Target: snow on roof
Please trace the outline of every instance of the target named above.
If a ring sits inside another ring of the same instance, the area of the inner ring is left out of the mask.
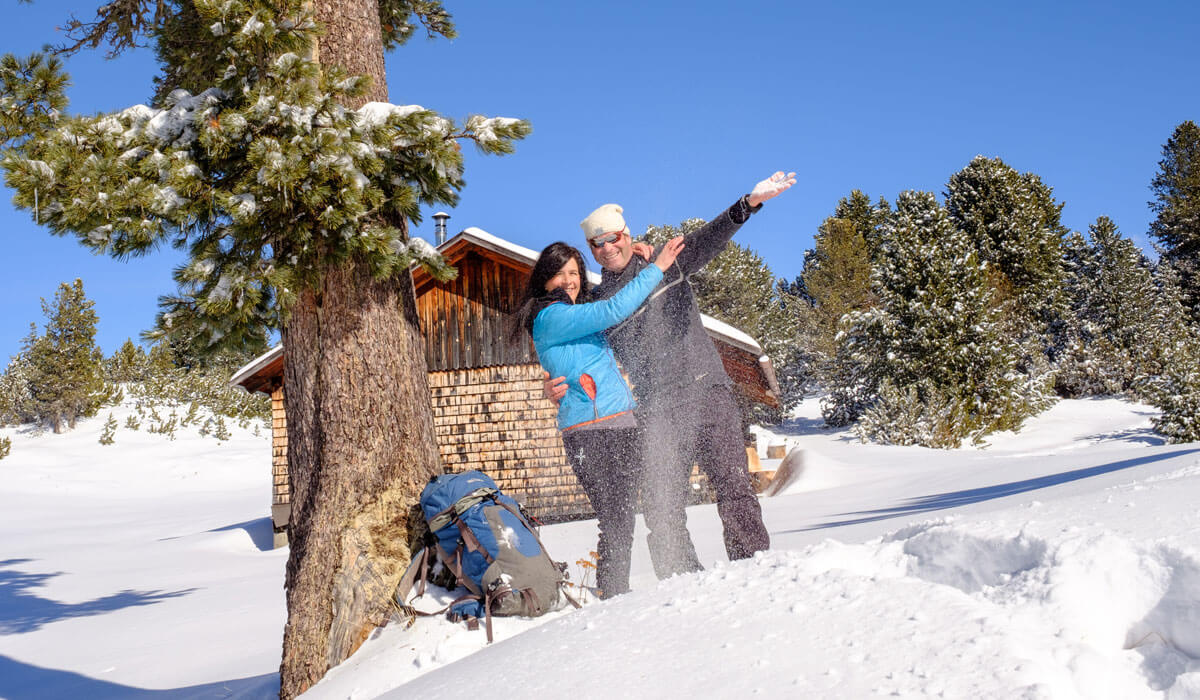
[[[243,383],[277,358],[283,351],[283,345],[280,343],[248,363],[237,371],[230,379],[228,383],[229,386],[242,386]]]
[[[701,314],[702,322],[706,329],[721,336],[730,343],[757,355],[762,355],[763,351],[761,347],[751,336],[732,326],[705,314]]]

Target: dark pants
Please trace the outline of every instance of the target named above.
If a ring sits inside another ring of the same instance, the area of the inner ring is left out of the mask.
[[[640,417],[646,451],[643,497],[644,514],[650,531],[648,542],[655,572],[660,577],[702,569],[686,526],[686,505],[692,464],[699,464],[716,493],[717,507],[724,531],[724,542],[729,560],[743,559],[770,547],[769,537],[762,519],[761,508],[750,481],[740,412],[729,387],[715,386],[687,392],[685,396],[657,397],[655,402],[644,405]]]
[[[607,598],[629,591],[630,562],[634,528],[637,490],[641,480],[642,448],[638,429],[633,428],[566,431],[563,440],[572,469],[582,485],[597,516],[599,531],[597,575],[597,584],[601,597]]]

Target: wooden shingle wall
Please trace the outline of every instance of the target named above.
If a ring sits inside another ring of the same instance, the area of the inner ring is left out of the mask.
[[[272,472],[273,476],[272,505],[280,505],[290,503],[290,498],[287,465],[287,439],[286,418],[284,407],[283,387],[279,386],[271,392],[272,448]]]
[[[446,472],[456,472],[477,469],[490,475],[502,490],[522,503],[535,517],[556,520],[590,516],[593,510],[570,468],[556,424],[556,408],[543,397],[541,369],[536,363],[468,369],[430,372],[429,379],[437,440]]]

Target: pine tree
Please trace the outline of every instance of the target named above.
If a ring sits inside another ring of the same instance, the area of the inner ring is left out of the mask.
[[[223,416],[217,416],[212,430],[212,435],[219,441],[228,441],[232,437]]]
[[[1182,303],[1183,292],[1180,288],[1177,269],[1161,259],[1154,272],[1157,289],[1157,298],[1151,323],[1160,329],[1159,334],[1147,340],[1156,361],[1139,380],[1136,389],[1137,396],[1157,407],[1161,413],[1153,420],[1155,429],[1167,437],[1170,442],[1200,442],[1200,331],[1188,322],[1188,314]]]
[[[1154,428],[1172,443],[1193,442],[1200,441],[1200,339],[1194,332],[1170,349],[1160,375],[1146,377],[1139,388],[1142,396],[1150,403],[1160,409],[1160,415],[1153,419]]]
[[[110,413],[99,438],[99,444],[104,445],[110,445],[114,443],[116,431],[118,427],[118,423],[114,416]]]
[[[758,254],[731,240],[722,252],[689,279],[700,311],[747,333],[758,341],[774,366],[781,391],[782,412],[786,412],[802,398],[805,376],[805,358],[797,352],[797,318],[787,307],[794,301],[787,297],[767,264]],[[677,236],[690,234],[705,224],[705,220],[695,218],[682,221],[679,226],[649,226],[645,235],[646,241],[657,246]],[[761,410],[757,405],[742,406],[746,422],[771,423],[780,421],[781,412]]]
[[[31,375],[31,366],[29,360],[29,352],[39,337],[36,324],[31,324],[29,334],[21,341],[21,349],[16,356],[12,357],[9,364],[0,378],[0,425],[15,424],[30,422],[36,419],[30,381]]]
[[[829,358],[835,354],[834,340],[839,320],[847,313],[867,310],[875,306],[876,300],[871,288],[872,261],[876,254],[869,241],[877,238],[875,232],[874,209],[868,218],[860,212],[855,218],[829,217],[822,224],[814,240],[814,248],[811,255],[806,256],[802,277],[805,292],[812,301],[814,310],[813,349],[822,356]],[[865,195],[855,190],[849,200],[843,199],[839,206],[839,211],[865,200]]]
[[[11,452],[11,439],[7,437],[0,438],[0,460],[1,460],[8,456]]]
[[[94,415],[108,395],[103,379],[102,356],[94,341],[98,319],[93,309],[94,303],[86,298],[81,280],[76,279],[73,284],[61,284],[52,303],[42,300],[42,307],[47,319],[44,335],[36,339],[28,351],[30,366],[30,391],[37,419],[49,421],[55,433],[61,433],[64,427],[74,428],[77,418]]]
[[[1066,336],[1072,339],[1071,348],[1059,362],[1056,385],[1064,395],[1073,396],[1131,392],[1146,377],[1159,374],[1167,356],[1186,332],[1185,312],[1168,281],[1158,280],[1150,263],[1132,241],[1122,236],[1111,219],[1101,216],[1089,228],[1090,245],[1077,235],[1070,235],[1064,245],[1071,313]]]
[[[900,195],[895,212],[881,231],[880,263],[874,278],[879,305],[875,310],[854,314],[840,341],[853,349],[848,355],[871,371],[861,376],[871,397],[857,430],[862,437],[891,443],[954,447],[967,438],[978,441],[992,431],[1018,428],[1023,420],[1049,405],[1042,385],[1014,372],[1019,357],[1015,345],[1002,333],[1000,313],[986,272],[965,235],[931,193],[907,192]]]
[[[1150,184],[1155,198],[1148,204],[1157,217],[1150,225],[1150,234],[1157,239],[1162,247],[1162,258],[1178,270],[1184,303],[1195,320],[1200,321],[1200,128],[1189,119],[1179,125],[1163,147],[1158,172]]]
[[[1065,295],[1070,309],[1057,343],[1052,349],[1051,361],[1055,371],[1055,390],[1061,396],[1069,398],[1107,394],[1115,391],[1108,382],[1098,342],[1103,333],[1094,312],[1093,300],[1099,297],[1098,284],[1100,264],[1094,249],[1083,235],[1072,231],[1063,241]]]
[[[152,35],[162,67],[155,104],[94,117],[60,116],[51,128],[22,121],[28,140],[9,143],[3,165],[17,205],[32,210],[39,198],[43,223],[55,234],[73,234],[88,248],[118,257],[134,256],[166,240],[189,249],[189,261],[176,273],[189,301],[178,310],[196,316],[187,323],[208,332],[207,345],[238,344],[262,326],[280,325],[285,354],[291,495],[290,554],[285,585],[288,604],[281,671],[281,697],[295,697],[351,653],[391,611],[391,595],[409,559],[409,511],[429,477],[440,471],[409,266],[420,263],[441,279],[453,274],[431,246],[408,236],[408,223],[419,220],[421,205],[454,205],[464,184],[459,140],[473,141],[484,153],[505,153],[530,130],[523,120],[471,116],[461,125],[421,107],[388,105],[383,50],[403,44],[421,23],[431,35],[454,36],[449,17],[437,0],[348,0],[338,3],[309,3],[298,0],[197,0],[193,3],[109,3],[99,8],[97,22],[68,28],[75,46],[108,42],[116,52]]]
[[[127,339],[122,346],[107,359],[104,364],[104,371],[106,380],[115,384],[120,384],[144,380],[149,369],[149,359],[144,349],[139,345],[134,344],[131,339]]]
[[[990,282],[996,290],[999,303],[1006,307],[1003,316],[1008,322],[1006,332],[1023,347],[1022,371],[1037,379],[1048,370],[1046,355],[1055,344],[1066,303],[1063,293],[1062,241],[1068,230],[1061,224],[1062,204],[1055,201],[1051,189],[1032,173],[1020,174],[1001,160],[976,156],[965,168],[952,176],[947,184],[946,207],[954,224],[966,234],[969,244],[991,271]]]

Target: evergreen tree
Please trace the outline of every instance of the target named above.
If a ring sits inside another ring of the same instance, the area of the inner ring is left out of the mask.
[[[1185,305],[1195,320],[1200,320],[1200,128],[1189,119],[1179,125],[1163,147],[1158,172],[1150,184],[1155,198],[1148,204],[1157,217],[1150,225],[1150,234],[1158,240],[1162,248],[1162,258],[1178,270]]]
[[[850,222],[854,229],[865,241],[874,263],[880,247],[880,229],[887,221],[891,214],[891,206],[885,198],[881,197],[872,206],[869,196],[855,188],[847,197],[841,198],[835,208],[832,218]]]
[[[115,384],[121,384],[145,380],[149,369],[149,358],[142,347],[133,343],[131,339],[127,339],[120,348],[104,362],[104,372],[106,380]]]
[[[1193,333],[1171,348],[1160,374],[1146,377],[1139,388],[1142,396],[1150,403],[1160,409],[1160,415],[1153,419],[1154,428],[1173,443],[1192,442],[1200,441],[1200,337]]]
[[[93,309],[94,303],[86,298],[81,280],[76,279],[73,284],[61,284],[52,304],[42,300],[42,307],[47,319],[44,335],[36,339],[28,350],[30,366],[30,391],[37,419],[49,421],[55,433],[60,433],[64,427],[74,428],[77,418],[94,415],[108,396],[102,374],[102,356],[94,341],[98,319]]]
[[[700,311],[747,333],[757,340],[774,366],[781,391],[782,410],[786,412],[802,398],[805,381],[805,358],[797,352],[796,340],[798,329],[795,314],[787,308],[796,300],[789,299],[766,263],[758,254],[731,240],[722,252],[690,279]],[[705,220],[694,218],[683,221],[678,227],[669,225],[648,227],[644,239],[653,245],[659,245],[677,236],[690,234],[705,224]],[[749,404],[742,406],[746,422],[778,422],[782,416],[777,412],[767,412]]]
[[[1150,304],[1149,314],[1143,325],[1150,330],[1141,349],[1150,355],[1143,373],[1147,376],[1159,375],[1182,359],[1186,359],[1189,353],[1181,353],[1181,349],[1200,347],[1196,343],[1200,338],[1200,327],[1193,324],[1184,302],[1184,294],[1177,269],[1160,259],[1152,268],[1154,302]]]
[[[1057,344],[1052,350],[1051,361],[1055,371],[1055,390],[1061,396],[1068,398],[1108,394],[1116,390],[1108,383],[1098,343],[1103,334],[1091,304],[1099,296],[1098,285],[1100,264],[1095,251],[1084,236],[1077,232],[1071,232],[1064,240],[1063,245],[1065,293],[1070,309]]]
[[[110,445],[114,443],[115,439],[115,434],[118,427],[118,423],[113,415],[110,413],[99,438],[99,444],[104,445]]]
[[[839,321],[846,313],[869,310],[877,304],[871,285],[872,260],[874,253],[868,242],[868,237],[852,219],[831,217],[823,222],[814,240],[813,254],[806,257],[805,266],[801,276],[806,293],[812,301],[813,315],[812,349],[821,356],[829,358],[835,354],[834,342]]]
[[[1067,231],[1061,223],[1062,204],[1055,201],[1051,189],[1032,173],[1020,174],[1001,160],[976,156],[965,168],[952,176],[947,184],[946,207],[954,224],[966,234],[968,244],[989,267],[991,285],[996,289],[998,302],[1005,307],[1003,316],[1008,321],[1006,330],[1023,348],[1022,370],[1036,379],[1048,370],[1046,356],[1054,344],[1066,303],[1063,293],[1064,276],[1061,246]]]
[[[347,0],[333,4],[294,0],[197,0],[191,3],[105,3],[92,23],[68,26],[71,48],[108,43],[117,52],[150,35],[162,64],[155,104],[92,117],[61,116],[50,126],[23,119],[2,163],[17,206],[41,211],[41,221],[55,234],[71,234],[97,253],[133,257],[166,240],[189,250],[189,260],[176,274],[210,346],[254,336],[252,329],[279,324],[285,349],[291,507],[287,577],[288,622],[284,632],[281,697],[297,696],[353,651],[391,613],[391,595],[409,559],[410,509],[430,476],[440,471],[409,266],[421,263],[443,280],[452,273],[431,246],[408,236],[408,223],[419,220],[421,206],[454,205],[464,183],[459,140],[473,141],[484,153],[505,153],[530,130],[523,120],[470,116],[461,126],[427,109],[388,104],[383,51],[405,42],[420,23],[431,34],[454,36],[448,15],[437,0]]]
[[[872,398],[857,429],[861,437],[890,443],[953,447],[968,438],[977,441],[995,430],[1013,429],[1049,404],[1042,385],[1014,372],[1019,357],[1015,345],[1002,333],[1000,313],[986,271],[966,237],[931,193],[907,192],[900,195],[895,212],[881,231],[880,263],[874,278],[879,305],[875,310],[854,314],[840,340],[850,348],[849,356],[871,372],[860,377]]]
[[[1090,245],[1076,234],[1070,236],[1064,245],[1071,313],[1066,336],[1072,339],[1071,348],[1060,360],[1056,385],[1064,395],[1072,396],[1132,392],[1142,379],[1160,372],[1169,353],[1186,332],[1185,312],[1169,280],[1158,280],[1150,263],[1133,242],[1122,236],[1111,219],[1101,216],[1089,228]]]
[[[11,452],[11,439],[7,437],[0,438],[0,460],[1,460],[8,456]]]
[[[0,426],[10,424],[19,424],[34,421],[36,417],[31,389],[31,366],[29,360],[29,351],[37,341],[39,336],[36,324],[31,324],[29,334],[22,340],[21,349],[16,356],[12,357],[9,364],[0,378]]]

